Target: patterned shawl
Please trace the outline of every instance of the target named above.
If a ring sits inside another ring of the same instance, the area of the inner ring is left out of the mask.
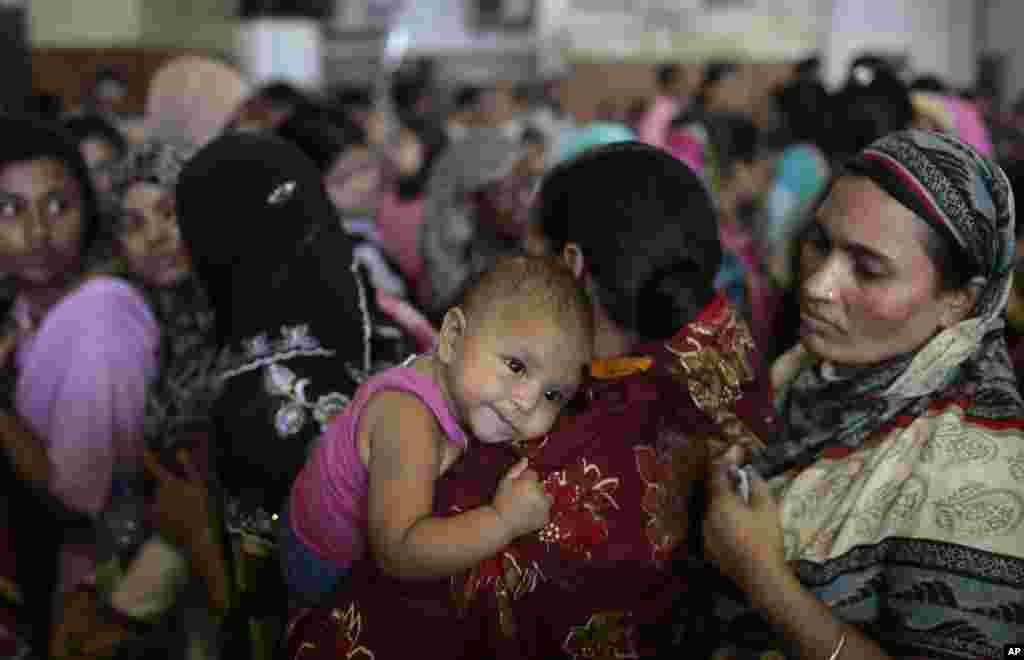
[[[902,418],[917,418],[941,400],[968,400],[966,415],[992,421],[1018,419],[1024,412],[1003,333],[1005,311],[1012,283],[1012,269],[1015,252],[1013,194],[1007,177],[999,167],[967,145],[948,135],[922,131],[905,131],[888,135],[861,152],[848,167],[853,174],[868,177],[944,236],[950,236],[981,273],[974,281],[982,287],[972,317],[939,333],[917,352],[844,375],[828,362],[801,370],[780,405],[788,426],[782,440],[761,454],[754,462],[763,475],[775,475],[796,464],[810,464],[826,445],[857,448],[876,432]],[[782,359],[803,360],[809,357],[801,345]]]

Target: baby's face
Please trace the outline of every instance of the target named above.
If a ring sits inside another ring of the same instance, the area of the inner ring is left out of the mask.
[[[593,346],[584,346],[583,332],[567,332],[551,320],[495,318],[475,327],[472,319],[468,319],[468,331],[459,343],[457,354],[451,366],[449,383],[462,423],[482,442],[492,444],[505,443],[540,437],[550,430],[566,403],[574,397],[580,384],[584,368],[591,358]]]

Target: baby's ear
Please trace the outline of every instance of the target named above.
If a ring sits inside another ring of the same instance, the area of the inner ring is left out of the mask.
[[[467,322],[466,317],[461,308],[456,306],[448,310],[443,320],[438,342],[438,356],[443,364],[451,364],[455,359],[461,346],[467,330]]]

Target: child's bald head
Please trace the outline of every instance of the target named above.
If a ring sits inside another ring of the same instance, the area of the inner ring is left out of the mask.
[[[500,259],[493,268],[480,276],[467,288],[459,306],[472,324],[475,318],[481,323],[521,320],[550,320],[582,345],[592,346],[594,338],[594,323],[592,306],[588,296],[566,265],[556,257],[517,256]]]

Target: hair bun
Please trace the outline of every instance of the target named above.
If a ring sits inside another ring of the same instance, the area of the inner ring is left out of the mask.
[[[641,287],[637,299],[637,329],[642,336],[664,338],[672,336],[681,328],[693,320],[712,298],[714,291],[701,265],[690,259],[685,259],[656,270],[652,274]]]

